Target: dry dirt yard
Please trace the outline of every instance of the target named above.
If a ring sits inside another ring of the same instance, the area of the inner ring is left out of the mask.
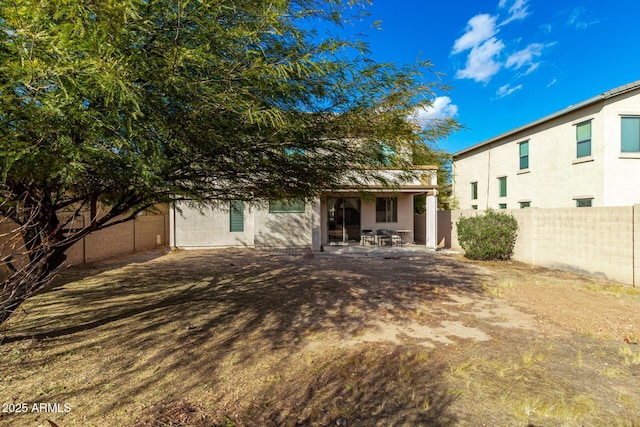
[[[52,289],[33,298],[0,332],[0,425],[19,426],[79,426],[640,426],[640,293],[636,289],[580,275],[531,267],[520,263],[472,263],[459,256],[416,252],[358,252],[344,254],[286,250],[262,251],[230,249],[210,251],[153,252],[66,270]]]

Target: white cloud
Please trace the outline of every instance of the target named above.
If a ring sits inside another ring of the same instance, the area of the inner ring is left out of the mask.
[[[517,76],[521,77],[529,74],[539,68],[540,64],[537,60],[542,54],[544,48],[552,44],[545,45],[538,43],[529,44],[526,48],[519,50],[505,58],[504,53],[507,49],[507,44],[512,45],[520,44],[521,40],[517,38],[505,41],[497,36],[501,27],[517,20],[521,20],[529,16],[529,0],[499,0],[498,5],[499,9],[505,10],[506,19],[497,24],[499,15],[481,14],[476,15],[468,21],[464,34],[455,41],[452,50],[452,54],[457,54],[468,51],[465,67],[457,70],[455,77],[472,79],[478,82],[488,83],[494,75],[498,73],[504,68],[509,68],[518,72]]]
[[[467,59],[465,68],[457,71],[456,78],[469,78],[479,82],[487,82],[496,74],[500,71],[502,64],[497,61],[499,55],[505,46],[503,42],[494,37],[481,44],[472,48]]]
[[[525,18],[529,15],[527,2],[529,0],[516,0],[508,10],[509,15],[507,19],[500,24],[501,26],[513,21],[517,20],[521,20]],[[506,8],[507,0],[501,0],[499,4],[499,8]]]
[[[421,109],[415,113],[413,118],[420,126],[424,127],[428,126],[430,122],[447,118],[451,118],[457,116],[458,112],[458,105],[452,104],[452,100],[447,96],[441,96],[435,98],[431,106]]]
[[[473,17],[468,21],[466,33],[455,41],[452,52],[454,54],[473,48],[481,44],[495,35],[498,31],[496,28],[496,18],[487,14],[481,14]]]
[[[501,86],[496,93],[498,97],[498,98],[502,98],[512,94],[513,93],[519,90],[523,87],[521,84],[514,87],[510,87],[512,86],[508,84],[507,85]]]
[[[555,78],[553,78],[547,85],[546,87],[548,88],[556,84],[557,83],[557,79]]]
[[[598,19],[591,19],[585,16],[589,14],[584,7],[578,7],[572,11],[569,20],[569,24],[573,26],[577,29],[585,29],[600,22]]]
[[[517,70],[521,69],[523,67],[527,67],[523,74],[524,75],[529,74],[539,67],[539,63],[535,62],[534,58],[541,56],[545,45],[538,43],[533,43],[525,48],[510,55],[505,62],[505,66]]]

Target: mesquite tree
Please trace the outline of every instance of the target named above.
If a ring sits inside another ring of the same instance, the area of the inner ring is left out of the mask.
[[[458,126],[453,120],[435,121],[420,130],[410,118],[414,110],[428,106],[442,84],[427,62],[400,66],[372,62],[365,43],[336,35],[349,18],[362,14],[367,0],[1,0],[0,5],[0,216],[15,225],[13,232],[0,238],[5,242],[1,259],[8,273],[1,277],[0,323],[4,322],[29,295],[45,286],[65,258],[64,251],[91,232],[134,218],[136,214],[156,204],[187,200],[202,204],[233,199],[250,201],[288,197],[309,197],[344,184],[348,178],[354,186],[377,177],[374,168],[361,167],[358,174],[346,174],[359,165],[385,164],[389,153],[423,149]],[[82,224],[74,220],[80,212],[90,212],[90,220]],[[409,164],[399,155],[393,159],[397,167],[408,169]],[[17,256],[27,257],[27,266],[16,263]]]

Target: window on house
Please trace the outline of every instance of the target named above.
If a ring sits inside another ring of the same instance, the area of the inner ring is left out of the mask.
[[[269,206],[269,213],[305,213],[305,204],[304,200],[300,199],[286,199],[284,200],[280,200],[270,201]]]
[[[296,147],[285,147],[283,150],[286,155],[293,158],[297,158],[300,159],[306,157],[306,150],[302,148]]]
[[[397,222],[397,197],[376,197],[376,222],[380,223]]]
[[[530,208],[531,206],[531,202],[529,201],[525,201],[527,202],[519,202],[520,208],[522,209],[526,208]]]
[[[507,209],[507,205],[506,203],[503,203],[499,204],[499,209]]]
[[[477,210],[478,209],[478,205],[471,205],[471,209],[473,210]]]
[[[244,232],[244,206],[243,201],[239,200],[231,200],[230,203],[230,210],[229,208],[230,216],[230,232]]]
[[[500,177],[499,179],[498,177],[499,185],[499,197],[506,197],[507,195],[507,177]]]
[[[621,152],[633,152],[635,153],[640,152],[640,117],[622,117],[621,128],[622,141],[621,146]]]
[[[391,144],[380,142],[367,142],[364,147],[367,154],[367,163],[374,166],[391,166],[396,164],[399,159],[399,154],[397,149],[398,148]]]
[[[579,123],[576,127],[577,153],[578,158],[591,156],[591,121],[586,121],[588,122]]]
[[[581,199],[576,199],[576,207],[592,207],[592,200],[594,199],[588,198],[583,198]]]
[[[519,144],[519,152],[520,170],[528,169],[529,167],[529,141],[524,141]]]
[[[478,183],[476,182],[472,182],[471,185],[471,200],[477,200],[478,196]]]

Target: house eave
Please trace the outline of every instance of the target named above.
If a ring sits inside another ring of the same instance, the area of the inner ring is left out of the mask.
[[[405,185],[401,187],[370,186],[366,187],[348,187],[327,191],[324,194],[341,193],[368,192],[383,193],[423,193],[439,189],[437,185]]]
[[[570,106],[566,108],[511,130],[457,152],[452,155],[454,160],[459,157],[489,145],[496,142],[544,123],[563,116],[591,105],[623,94],[629,92],[640,89],[640,79],[631,83],[615,88],[576,104]]]

